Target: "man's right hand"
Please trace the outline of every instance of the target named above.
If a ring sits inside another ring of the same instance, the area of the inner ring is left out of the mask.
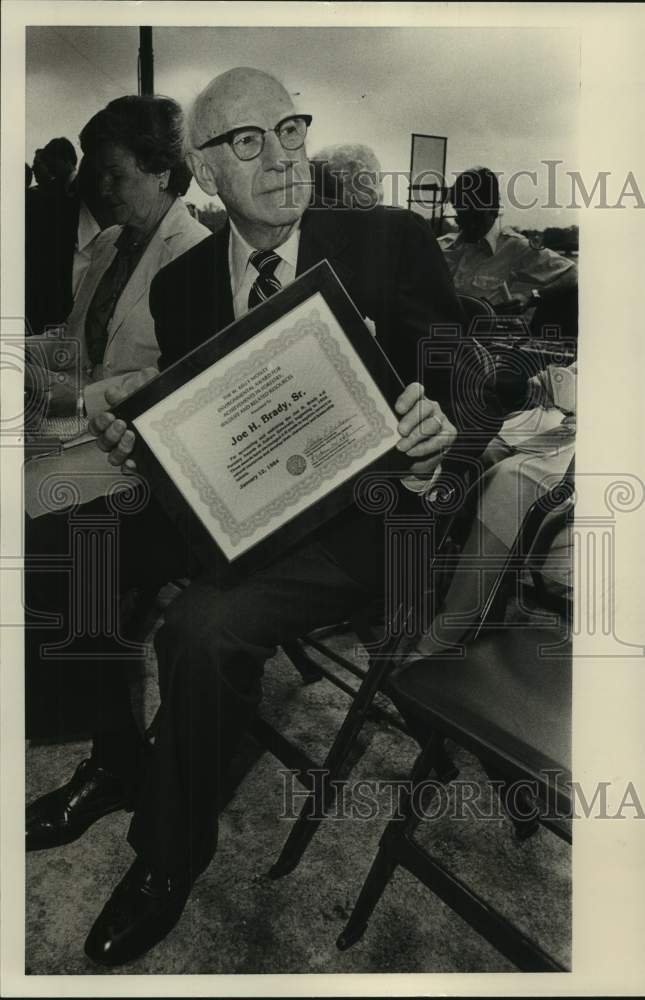
[[[135,436],[123,420],[116,418],[112,412],[106,411],[97,415],[90,421],[89,429],[97,438],[97,443],[100,449],[108,453],[108,462],[115,466],[122,466],[124,472],[136,472],[136,464],[129,456],[133,450],[135,442]],[[105,397],[110,406],[115,407],[130,394],[122,388],[112,387],[106,390]]]

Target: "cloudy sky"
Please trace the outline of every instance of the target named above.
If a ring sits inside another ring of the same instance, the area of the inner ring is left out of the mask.
[[[530,28],[184,28],[154,28],[155,88],[187,105],[206,82],[219,72],[236,65],[253,65],[277,74],[293,94],[297,107],[314,115],[308,146],[310,153],[333,142],[363,142],[373,147],[385,171],[409,171],[412,132],[447,136],[447,178],[473,164],[484,164],[508,177],[518,171],[537,171],[537,182],[522,177],[515,190],[522,203],[538,198],[538,207],[527,211],[505,205],[505,222],[520,226],[568,225],[577,221],[575,210],[542,206],[548,201],[544,160],[563,160],[557,171],[563,182],[554,199],[564,206],[571,200],[564,171],[577,169],[577,109],[580,69],[578,37],[575,30]],[[28,29],[26,160],[31,161],[34,149],[56,135],[66,135],[76,143],[82,124],[111,98],[137,90],[138,30],[131,27],[40,27]],[[206,199],[193,182],[189,197],[201,205]],[[398,184],[399,203],[407,203],[407,184]],[[386,182],[386,202],[395,197],[396,186]]]

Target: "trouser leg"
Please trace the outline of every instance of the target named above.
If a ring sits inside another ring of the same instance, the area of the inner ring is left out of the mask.
[[[137,659],[123,658],[120,637],[109,624],[105,606],[97,609],[104,616],[93,638],[83,637],[84,658],[66,658],[65,648],[57,650],[57,656],[47,655],[46,647],[62,642],[69,629],[74,572],[81,572],[71,561],[68,568],[63,563],[70,555],[70,518],[100,526],[115,519],[102,497],[76,511],[65,511],[26,521],[26,556],[40,557],[38,569],[28,569],[25,579],[26,615],[25,655],[26,681],[26,731],[29,738],[45,737],[63,739],[72,736],[93,736],[93,756],[98,764],[131,785],[135,779],[141,740],[132,711],[129,688],[131,671],[139,666]],[[134,585],[153,589],[174,576],[184,576],[193,569],[188,548],[154,501],[144,506],[133,505],[134,513],[121,513],[115,538],[118,549],[118,572],[114,599]],[[59,626],[38,627],[36,613],[58,614],[62,620]],[[45,571],[48,557],[59,565],[57,571]]]
[[[188,868],[194,878],[208,863],[216,848],[218,799],[221,783],[244,730],[261,700],[261,679],[265,661],[274,654],[276,646],[318,627],[338,620],[372,596],[366,586],[347,574],[319,543],[310,543],[233,587],[218,587],[215,581],[206,579],[193,583],[168,609],[165,624],[156,636],[162,702],[155,725],[155,741],[146,764],[140,795],[129,835],[130,843],[150,866],[169,873]]]
[[[95,635],[81,635],[84,656],[71,655],[73,644],[71,628],[72,602],[82,586],[91,587],[90,581],[79,580],[73,575],[81,572],[70,554],[69,512],[60,512],[26,522],[26,540],[27,570],[25,578],[26,630],[25,635],[26,731],[28,737],[66,738],[125,729],[134,725],[131,715],[128,682],[128,663],[114,658],[119,652],[117,637],[108,633],[103,621],[115,612],[102,606],[98,609],[103,619],[92,623]],[[61,623],[43,625],[38,615],[58,615]],[[100,518],[101,510],[96,503],[85,508]],[[36,569],[28,560],[38,557],[39,564]]]

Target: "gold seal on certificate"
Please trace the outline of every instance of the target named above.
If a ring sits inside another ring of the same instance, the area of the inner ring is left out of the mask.
[[[231,564],[271,539],[277,545],[309,531],[351,501],[354,478],[393,449],[398,439],[397,418],[391,406],[400,391],[399,381],[327,262],[321,263],[259,307],[189,355],[190,365],[183,359],[126,401],[119,412],[129,420],[144,448],[144,468],[155,473],[162,501],[170,483],[176,500],[180,496],[217,548]],[[204,368],[195,375],[196,361]]]

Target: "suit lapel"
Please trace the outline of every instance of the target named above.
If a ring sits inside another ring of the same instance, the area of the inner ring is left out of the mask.
[[[178,198],[168,210],[151,239],[122,293],[117,303],[110,327],[109,344],[134,308],[144,296],[148,296],[153,277],[173,258],[172,238],[184,230],[187,215],[185,207]]]
[[[117,252],[114,244],[122,229],[115,227],[114,241],[102,245],[100,251],[100,259],[94,257],[80,285],[72,313],[68,322],[74,328],[80,330],[81,358],[84,368],[89,362],[85,333],[85,322],[86,316],[100,281],[112,262]]]
[[[108,344],[112,341],[133,309],[144,295],[148,295],[151,282],[156,273],[167,263],[170,257],[170,251],[163,237],[157,232],[150,241],[134,271],[131,275],[117,303],[110,326]]]
[[[76,311],[80,312],[80,305],[86,311],[93,298],[100,281],[116,255],[115,243],[121,231],[115,227],[114,241],[105,243],[100,249],[100,259],[93,258],[78,291],[79,307]]]
[[[233,322],[234,318],[232,290],[229,266],[228,251],[230,235],[230,227],[228,223],[215,236],[213,273],[209,281],[215,293],[212,306],[214,325],[214,332],[218,332]]]
[[[323,260],[327,259],[341,282],[349,293],[354,281],[355,269],[351,256],[351,243],[347,225],[346,215],[342,210],[334,211],[330,209],[308,209],[303,216],[297,266],[297,275],[301,274]]]

